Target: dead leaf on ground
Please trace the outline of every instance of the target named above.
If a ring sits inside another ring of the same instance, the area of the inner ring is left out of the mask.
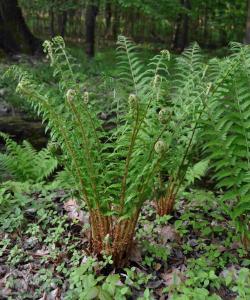
[[[38,250],[34,253],[30,253],[30,255],[40,257],[48,255],[50,252],[50,251],[46,249],[47,250],[43,249],[40,249]]]
[[[10,297],[11,294],[11,290],[9,288],[3,287],[5,288],[1,288],[0,293],[0,299],[7,299],[9,295]]]
[[[130,254],[130,256],[129,260],[133,262],[139,263],[139,265],[142,261],[142,257],[141,250],[137,243],[134,243],[132,246]]]
[[[44,291],[43,296],[38,300],[47,300],[47,296],[45,292]]]
[[[154,264],[154,269],[155,271],[159,271],[161,269],[162,265],[163,264],[157,263]]]
[[[156,281],[152,281],[147,284],[147,288],[154,289],[158,288],[162,285],[163,281],[164,280],[154,280]]]
[[[75,199],[71,198],[73,199],[70,199],[64,203],[64,209],[67,213],[68,217],[71,219],[75,219],[82,223],[88,223],[89,221],[89,219],[88,214],[83,212]]]
[[[179,241],[179,236],[176,230],[170,225],[166,225],[162,227],[159,234],[161,239],[164,245],[165,243],[165,246],[168,242]]]
[[[46,300],[58,300],[62,299],[60,297],[60,290],[61,289],[57,288],[55,289],[47,295],[47,296]]]
[[[220,272],[219,276],[225,278],[226,278],[230,275],[233,279],[234,280],[238,279],[237,278],[240,267],[236,265],[232,265],[227,268],[226,268]]]
[[[185,281],[186,278],[183,272],[182,272],[178,269],[177,268],[173,268],[170,273],[165,273],[161,274],[161,277],[164,279],[166,286],[180,285],[181,283]]]

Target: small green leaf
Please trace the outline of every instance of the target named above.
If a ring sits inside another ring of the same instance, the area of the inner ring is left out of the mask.
[[[99,299],[102,300],[114,300],[112,296],[111,298],[111,296],[106,290],[102,289],[101,289],[99,293]]]
[[[88,290],[86,293],[86,300],[90,300],[94,299],[98,296],[99,292],[99,288],[97,287],[93,287],[89,289]]]

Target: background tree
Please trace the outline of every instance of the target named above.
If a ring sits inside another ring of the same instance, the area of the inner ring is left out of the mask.
[[[8,53],[16,53],[21,52],[29,54],[35,54],[39,50],[41,46],[41,42],[32,34],[27,26],[23,17],[22,12],[18,4],[17,0],[10,0],[6,1],[4,0],[0,0],[0,47]]]
[[[98,13],[98,4],[96,1],[92,2],[90,0],[90,4],[89,2],[86,9],[85,21],[86,31],[86,53],[88,57],[93,57],[95,53],[95,35],[96,21],[96,17]]]
[[[247,17],[246,28],[245,43],[250,44],[250,0],[248,0],[248,12]]]
[[[190,42],[197,41],[202,47],[215,48],[227,45],[231,41],[242,41],[245,36],[247,13],[247,0],[206,0],[161,0],[157,1],[151,0],[98,0],[55,0],[19,0],[18,3],[22,9],[23,14],[31,31],[44,39],[49,38],[53,35],[62,35],[67,40],[80,43],[90,58],[94,55],[94,45],[96,39],[98,46],[114,44],[119,33],[129,36],[139,43],[153,43],[158,45],[162,48],[172,48],[176,50],[183,50]],[[1,0],[0,4],[10,7],[13,3],[17,4],[17,0],[5,1]],[[8,37],[0,40],[10,44],[10,34],[4,34]],[[6,28],[8,32],[15,31],[11,26],[0,26]],[[13,8],[8,18],[16,18]],[[1,17],[9,15],[2,8]],[[24,27],[17,25],[18,29]],[[1,34],[3,38],[3,28]]]
[[[191,4],[189,0],[181,0],[181,5],[183,9],[178,16],[175,35],[173,43],[173,48],[179,51],[183,51],[185,47],[186,47],[188,43],[189,25],[189,16],[191,8]]]

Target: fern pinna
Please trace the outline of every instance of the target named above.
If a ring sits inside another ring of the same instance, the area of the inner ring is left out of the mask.
[[[118,51],[120,58],[120,67],[122,80],[118,84],[119,106],[117,104],[117,98],[112,99],[114,111],[112,120],[115,125],[109,131],[105,130],[105,123],[98,117],[99,107],[97,99],[89,98],[88,92],[84,92],[79,84],[74,71],[75,66],[71,64],[71,58],[66,54],[64,41],[58,37],[49,42],[45,42],[45,51],[47,52],[59,83],[58,88],[58,97],[53,97],[47,90],[45,85],[39,84],[17,67],[9,71],[19,80],[17,91],[31,103],[50,130],[52,140],[56,140],[60,144],[65,157],[66,166],[74,178],[81,196],[82,200],[86,202],[90,215],[91,235],[91,250],[99,256],[104,251],[107,255],[112,255],[115,266],[121,266],[126,259],[132,243],[135,229],[142,205],[150,193],[154,178],[157,172],[165,150],[162,146],[161,136],[164,132],[164,128],[159,128],[157,111],[156,110],[160,79],[155,68],[160,68],[160,62],[168,53],[163,51],[148,69],[143,70],[134,50],[135,46],[126,38],[120,37],[118,41]],[[123,90],[129,91],[129,95],[121,92]]]
[[[241,232],[243,245],[244,244],[246,248],[249,244],[250,221],[249,217],[250,207],[250,155],[249,151],[250,143],[250,91],[249,87],[250,81],[250,54],[249,47],[236,44],[232,44],[232,49],[233,53],[230,57],[220,61],[216,60],[211,60],[211,79],[220,83],[215,92],[209,97],[207,114],[207,118],[205,122],[203,137],[206,141],[205,148],[211,160],[214,171],[214,177],[218,184],[216,185],[225,192],[222,198],[222,202],[226,210],[235,222],[237,229]],[[230,201],[234,201],[229,205]]]

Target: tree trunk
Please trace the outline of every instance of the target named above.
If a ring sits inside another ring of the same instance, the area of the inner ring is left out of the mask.
[[[228,44],[228,40],[227,31],[225,29],[221,29],[219,32],[220,39],[219,43],[221,47],[226,47]]]
[[[175,24],[173,37],[172,46],[171,48],[173,49],[177,49],[178,45],[179,38],[181,27],[182,16],[180,13],[178,16]]]
[[[135,11],[134,9],[130,11],[130,16],[129,20],[130,28],[130,35],[133,39],[135,37],[134,30],[135,27],[134,26],[136,21],[135,16],[134,10]]]
[[[53,8],[51,8],[49,13],[50,17],[50,31],[51,37],[54,37],[55,36],[55,32],[54,19],[54,12]]]
[[[180,45],[181,50],[184,50],[185,46],[186,47],[188,43],[189,26],[189,17],[187,13],[185,13],[183,22],[183,26],[182,37]],[[184,7],[189,10],[191,8],[190,5],[190,1],[188,0],[184,0]]]
[[[248,12],[247,16],[246,29],[245,40],[243,41],[247,44],[250,44],[250,0],[248,0]]]
[[[67,18],[67,12],[65,11],[63,11],[58,17],[59,32],[62,37],[64,37],[66,32]]]
[[[209,12],[208,5],[209,4],[205,3],[204,21],[203,37],[204,39],[204,45],[208,45],[208,14]]]
[[[118,32],[120,24],[120,19],[118,6],[116,5],[115,4],[114,11],[114,15],[112,28],[113,38],[116,41],[117,40]]]
[[[86,25],[86,53],[89,58],[90,58],[94,57],[95,51],[95,33],[96,21],[96,17],[98,13],[98,6],[94,4],[89,4],[86,9],[85,23]]]
[[[188,41],[189,25],[189,17],[187,12],[183,13],[178,16],[176,31],[173,44],[174,48],[175,49],[179,52],[182,52],[187,45]],[[182,0],[182,5],[184,9],[188,10],[192,9],[191,8],[190,0]]]
[[[111,26],[112,10],[110,1],[108,0],[106,1],[105,12],[105,27],[106,25],[105,32],[105,37],[108,38],[110,36]]]
[[[0,47],[7,53],[19,53],[34,54],[41,51],[41,41],[35,37],[34,37],[27,26],[23,17],[21,9],[18,5],[17,0],[0,0]]]

